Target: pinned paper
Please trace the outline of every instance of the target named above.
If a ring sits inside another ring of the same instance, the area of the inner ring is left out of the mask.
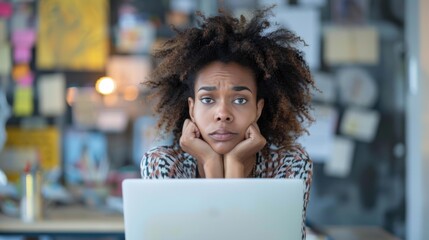
[[[13,106],[13,111],[14,115],[19,117],[32,115],[33,111],[33,89],[30,87],[23,87],[17,86],[15,89],[14,99]]]
[[[28,74],[24,76],[17,80],[17,81],[19,85],[24,87],[28,87],[32,86],[33,80],[34,80],[34,76],[32,72],[29,72]]]
[[[14,30],[12,33],[12,42],[14,46],[25,47],[29,48],[33,46],[35,42],[36,38],[36,33],[34,29],[21,29],[17,30]]]
[[[362,68],[354,67],[340,68],[337,73],[337,77],[339,89],[339,96],[341,101],[343,105],[347,105],[361,107],[365,107],[369,108],[373,106],[376,102],[379,94],[377,85],[375,79],[371,76],[369,72]]]
[[[26,47],[16,46],[14,49],[14,54],[13,58],[16,63],[27,63],[31,61],[32,55],[31,48]]]
[[[310,135],[303,135],[299,140],[299,141],[309,154],[314,162],[323,162],[329,160],[332,154],[333,150],[333,140],[334,140],[338,117],[338,113],[336,109],[330,106],[319,105],[315,105],[312,114],[316,120],[308,129]]]
[[[0,42],[0,63],[1,61],[0,68],[0,76],[7,76],[10,74],[11,70],[12,63],[11,60],[11,49],[9,44],[2,42]]]
[[[102,131],[107,132],[123,132],[126,128],[128,121],[129,117],[124,109],[101,109],[98,115],[97,124],[97,128]]]
[[[324,34],[324,61],[329,65],[356,63],[376,65],[379,61],[379,49],[378,32],[376,28],[371,26],[366,26],[362,27],[358,26],[353,27],[335,26],[330,26],[325,29]]]
[[[106,135],[100,132],[96,132],[78,131],[73,129],[65,130],[64,139],[64,157],[65,181],[69,184],[80,184],[86,179],[94,177],[97,172],[97,170],[103,170],[97,167],[108,160],[107,157],[108,145]],[[93,174],[94,176],[88,176]]]
[[[30,70],[30,68],[28,64],[26,63],[21,63],[23,64],[18,64],[13,67],[12,74],[13,79],[21,86],[31,86],[33,81],[33,74]]]
[[[108,52],[108,0],[93,0],[89,1],[73,0],[53,0],[49,1],[40,1],[38,5],[38,22],[39,26],[36,61],[38,69],[59,69],[82,70],[104,70],[106,60]]]
[[[12,148],[16,149],[29,148],[37,149],[38,155],[38,160],[43,171],[44,170],[50,170],[59,168],[61,164],[60,143],[60,130],[54,127],[50,127],[33,129],[27,129],[19,127],[7,127],[7,135],[8,137],[6,143],[5,148]],[[19,177],[20,172],[16,175]]]
[[[336,137],[334,140],[334,145],[332,153],[329,159],[325,164],[324,169],[324,173],[329,176],[340,177],[347,177],[349,174],[351,169],[354,152],[355,147],[355,143],[351,140],[346,138],[340,137]]]
[[[65,78],[63,74],[50,74],[48,75],[44,75],[39,77],[38,82],[39,109],[40,114],[47,116],[57,116],[62,115],[65,111],[65,100],[66,102],[65,93]]]
[[[8,31],[6,21],[4,19],[0,19],[0,44],[6,42],[8,38]]]
[[[151,61],[148,57],[126,56],[114,56],[109,59],[106,69],[107,76],[113,78],[117,83],[119,88],[129,85],[138,86],[145,81],[145,78],[150,74],[152,67]]]
[[[119,52],[130,53],[148,53],[151,48],[156,36],[156,29],[150,21],[140,21],[132,25],[120,27],[117,32],[117,42],[116,46]]]
[[[315,8],[286,7],[281,7],[279,8],[274,8],[273,11],[275,18],[271,19],[270,22],[275,22],[280,24],[292,31],[298,36],[306,42],[307,46],[301,45],[300,48],[304,53],[304,57],[308,64],[311,69],[318,69],[320,65],[320,36],[321,26],[320,11]],[[275,29],[275,25],[274,25],[267,30],[271,31]]]
[[[17,64],[13,67],[12,76],[12,77],[16,80],[20,79],[24,77],[29,74],[30,70],[30,68],[28,64]]]
[[[340,128],[340,132],[343,134],[365,142],[372,142],[376,134],[378,126],[380,119],[380,114],[376,111],[357,108],[351,108],[346,110],[343,117]]]
[[[9,18],[12,14],[12,7],[11,3],[5,2],[0,2],[0,18]]]
[[[96,128],[97,124],[98,116],[99,109],[101,105],[101,97],[95,92],[94,88],[79,88],[74,99],[74,102],[72,106],[73,120],[74,124],[79,128],[84,129],[92,128]]]

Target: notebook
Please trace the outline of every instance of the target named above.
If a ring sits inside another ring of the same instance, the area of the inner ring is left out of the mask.
[[[200,240],[205,239],[212,240],[268,239],[272,240],[281,239],[301,239],[301,235],[304,191],[304,180],[292,179],[167,179],[159,180],[127,179],[122,182],[123,191],[125,236],[127,240]]]

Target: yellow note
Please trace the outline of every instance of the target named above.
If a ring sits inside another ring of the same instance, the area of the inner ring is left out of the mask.
[[[61,156],[60,133],[59,129],[54,127],[50,127],[39,129],[24,129],[17,127],[7,127],[6,130],[8,137],[5,144],[5,148],[22,149],[23,151],[26,149],[34,149],[37,151],[38,159],[40,166],[42,170],[50,170],[55,169],[61,167]],[[9,160],[20,161],[22,162],[21,166],[30,159],[14,159],[10,158]],[[8,172],[9,176],[13,176],[14,174],[19,177],[19,172]],[[20,154],[21,156],[24,154]]]
[[[13,112],[15,116],[28,116],[32,115],[33,111],[33,89],[30,87],[23,87],[17,86],[15,90],[13,108]]]

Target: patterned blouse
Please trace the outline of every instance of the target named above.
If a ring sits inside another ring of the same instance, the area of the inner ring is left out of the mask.
[[[256,166],[254,176],[256,178],[290,178],[303,179],[305,183],[306,189],[304,196],[304,206],[303,213],[302,236],[305,240],[305,220],[312,178],[312,173],[313,165],[307,153],[298,145],[290,149],[280,148],[270,148],[269,159],[265,159],[261,153],[257,153]],[[180,147],[168,146],[154,147],[143,155],[140,166],[142,178],[146,179],[159,178],[198,178],[197,162],[196,159],[189,154],[183,151]]]

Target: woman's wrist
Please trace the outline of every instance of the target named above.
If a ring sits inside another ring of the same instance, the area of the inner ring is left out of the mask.
[[[245,172],[245,168],[244,164],[238,161],[233,161],[229,160],[224,162],[225,168],[225,178],[245,178],[246,176]]]
[[[205,178],[224,178],[224,164],[221,158],[219,157],[217,157],[212,159],[204,161],[203,167]]]

